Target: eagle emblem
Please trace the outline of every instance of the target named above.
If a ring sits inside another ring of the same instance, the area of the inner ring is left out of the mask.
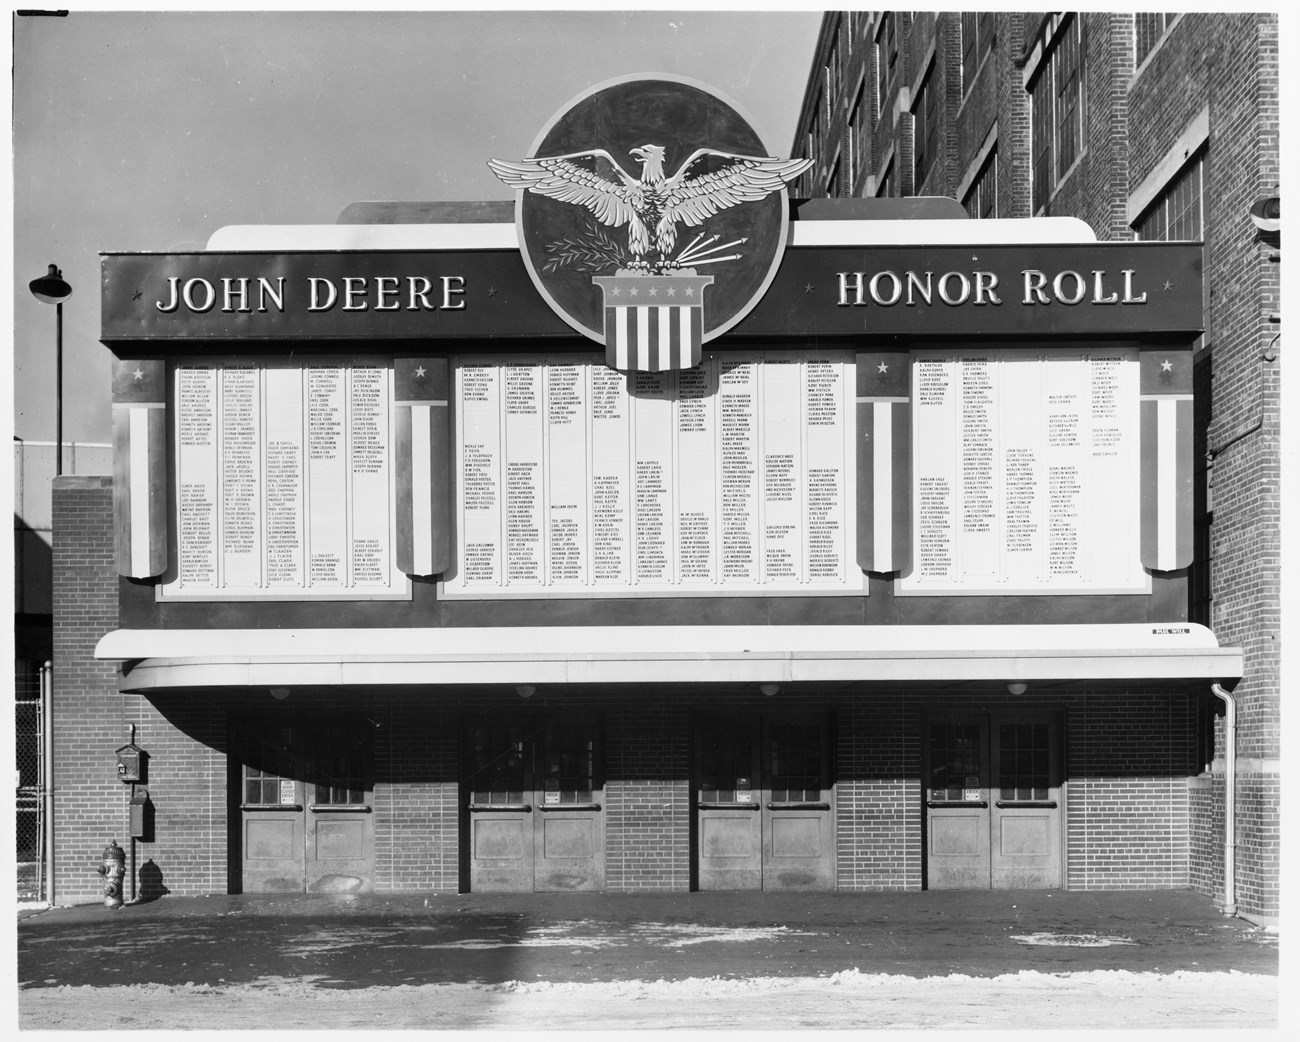
[[[703,359],[701,346],[735,326],[756,305],[776,275],[790,227],[787,186],[811,166],[809,160],[775,158],[733,104],[703,84],[667,75],[621,77],[590,88],[562,107],[538,135],[524,159],[488,159],[492,174],[516,192],[516,230],[524,263],[541,297],[577,332],[605,346],[607,365],[623,371],[658,372],[693,367]]]
[[[811,160],[739,155],[708,148],[697,148],[670,177],[665,173],[665,147],[647,143],[628,151],[641,166],[640,178],[630,175],[606,149],[593,149],[552,157],[534,157],[515,162],[493,159],[487,163],[498,178],[512,187],[587,208],[601,224],[613,228],[627,227],[627,246],[631,259],[627,273],[666,275],[694,266],[738,259],[738,255],[712,256],[746,241],[744,237],[722,245],[698,235],[677,255],[678,224],[697,227],[722,210],[779,192],[811,166]],[[603,160],[618,179],[607,177],[598,169]]]

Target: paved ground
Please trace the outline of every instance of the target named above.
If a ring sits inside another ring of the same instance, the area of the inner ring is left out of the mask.
[[[698,985],[775,988],[859,982],[903,984],[937,977],[985,981],[981,1001],[1020,1024],[1028,1014],[1006,990],[1007,982],[1126,981],[1140,1010],[1143,986],[1177,978],[1193,995],[1206,992],[1197,975],[1234,974],[1251,989],[1232,998],[1231,989],[1215,984],[1215,1009],[1261,1027],[1276,1017],[1277,933],[1220,914],[1206,898],[1183,890],[1115,893],[987,892],[880,894],[487,895],[231,896],[162,899],[114,911],[95,906],[53,909],[19,920],[17,974],[25,1027],[82,1026],[56,1017],[60,1002],[111,1017],[106,996],[135,994],[115,1023],[122,1027],[141,1014],[140,995],[187,1002],[192,1012],[195,995],[240,995],[247,1011],[249,995],[292,986],[313,997],[312,1016],[336,1018],[340,1010],[320,1002],[362,996],[376,1026],[424,1026],[429,996],[437,991],[444,1016],[461,1009],[460,1027],[482,1026],[484,988],[491,990],[504,1025],[501,995],[549,987],[552,1006],[573,1011],[588,998],[612,1017],[609,987],[629,999],[628,982],[658,982],[659,991],[639,994],[641,1003],[702,994]],[[826,1021],[826,1004],[810,997],[810,1009],[823,1011],[805,1026],[851,1026],[863,1023],[861,1008],[848,1020]],[[137,1026],[203,1026],[156,1012]],[[408,996],[412,1019],[388,1022],[400,994]],[[994,1023],[985,1015],[944,1011],[963,1025]],[[740,1018],[756,1009],[752,996],[732,995]],[[1068,1017],[1062,993],[1037,998]],[[666,1026],[696,1026],[699,1015]],[[321,1026],[309,1018],[291,1026]]]

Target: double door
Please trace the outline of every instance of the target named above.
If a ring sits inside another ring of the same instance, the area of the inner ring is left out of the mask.
[[[924,724],[926,860],[926,886],[931,889],[1054,889],[1063,885],[1062,831],[1063,821],[1060,722],[1055,714],[974,714],[931,716]]]
[[[765,715],[730,714],[702,717],[696,721],[694,760],[695,843],[697,883],[699,890],[829,890],[835,887],[833,793],[829,721],[822,715],[796,718]]]
[[[604,817],[598,728],[595,719],[519,715],[513,719],[481,721],[469,727],[465,737],[463,783],[468,819],[469,886],[471,891],[549,892],[602,890],[604,885]]]
[[[373,781],[370,726],[363,721],[310,719],[245,721],[236,725],[236,746],[239,750],[239,819],[243,892],[365,892],[373,888],[374,850]]]

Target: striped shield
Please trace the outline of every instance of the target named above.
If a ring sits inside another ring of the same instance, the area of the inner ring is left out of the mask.
[[[1144,351],[1140,355],[1141,564],[1152,571],[1172,571],[1190,566],[1193,554],[1192,509],[1193,475],[1193,429],[1192,358],[1191,351]]]
[[[451,565],[450,508],[450,439],[448,365],[446,358],[394,358],[395,449],[394,454],[397,488],[397,529],[396,562],[401,572],[420,577],[440,574]]]
[[[911,471],[911,426],[909,354],[882,352],[857,355],[857,409],[858,565],[865,571],[877,573],[905,573],[911,569],[912,508]]]
[[[712,276],[682,275],[618,275],[592,278],[603,291],[605,324],[606,364],[613,369],[655,372],[695,367],[700,362],[703,337],[703,290],[715,281]]]
[[[168,523],[167,518],[167,473],[165,362],[158,360],[114,359],[112,377],[112,410],[114,477],[115,555],[119,575],[140,579],[159,576],[167,570]]]

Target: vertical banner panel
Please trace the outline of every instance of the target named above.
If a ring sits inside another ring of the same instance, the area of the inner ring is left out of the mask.
[[[1141,558],[1143,566],[1154,571],[1173,571],[1190,566],[1193,555],[1192,510],[1192,357],[1190,351],[1147,351],[1141,352]]]
[[[396,482],[395,552],[398,569],[408,575],[424,577],[443,573],[451,565],[451,489],[450,427],[448,365],[445,357],[395,357],[393,370],[394,430],[393,474],[382,477]],[[368,422],[363,415],[354,421],[360,427]],[[372,422],[383,421],[377,411]],[[354,389],[354,398],[363,393]]]
[[[168,514],[166,462],[166,369],[162,360],[113,360],[113,422],[115,553],[119,574],[132,578],[154,578],[166,572],[168,564]]]
[[[911,413],[908,354],[903,352],[862,353],[856,356],[858,505],[858,562],[862,570],[882,574],[907,571],[911,566],[912,493],[911,488]]]

